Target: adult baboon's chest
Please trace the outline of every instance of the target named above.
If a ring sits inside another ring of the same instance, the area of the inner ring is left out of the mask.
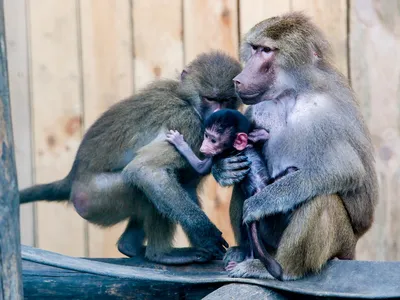
[[[293,130],[290,119],[295,103],[294,99],[288,99],[284,101],[266,101],[253,106],[252,116],[251,116],[256,128],[263,128],[269,131],[270,135],[270,139],[263,145],[263,153],[271,176],[275,176],[283,171],[294,163],[295,151],[293,142],[296,138],[296,134]]]

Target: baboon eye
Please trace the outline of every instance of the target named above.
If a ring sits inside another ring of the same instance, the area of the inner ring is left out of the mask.
[[[205,137],[208,138],[208,134],[206,133],[205,132]]]
[[[263,52],[267,53],[273,50],[269,47],[263,47],[262,50]]]
[[[256,45],[251,45],[252,48],[255,52],[258,48],[258,46]]]
[[[211,139],[211,141],[214,145],[216,142],[216,140],[215,139]]]

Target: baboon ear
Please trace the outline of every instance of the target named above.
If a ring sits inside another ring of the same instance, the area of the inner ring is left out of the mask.
[[[248,143],[248,136],[246,133],[240,132],[242,133],[238,133],[236,136],[233,146],[236,150],[241,151],[245,149]]]
[[[188,74],[189,73],[187,69],[183,69],[181,73],[181,81],[183,81],[186,77]]]

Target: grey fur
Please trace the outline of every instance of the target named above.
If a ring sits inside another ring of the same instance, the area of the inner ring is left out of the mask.
[[[377,199],[377,179],[370,136],[352,91],[345,79],[330,63],[329,45],[317,27],[300,13],[292,13],[260,22],[246,34],[242,47],[242,58],[245,64],[254,56],[261,55],[262,47],[268,47],[274,50],[262,55],[269,59],[271,74],[268,83],[263,83],[265,72],[251,77],[255,69],[245,68],[241,74],[250,74],[251,79],[244,85],[245,77],[238,75],[241,93],[253,95],[257,92],[258,103],[248,109],[247,114],[257,127],[266,129],[271,134],[262,151],[271,177],[275,178],[292,167],[296,169],[265,187],[262,191],[244,201],[237,197],[237,201],[243,203],[243,221],[246,223],[295,210],[295,214],[284,233],[275,257],[283,266],[286,278],[298,278],[311,271],[318,271],[331,257],[353,258],[356,241],[370,228]],[[213,174],[222,185],[243,180],[243,170],[238,171],[238,162],[226,161],[213,166]],[[244,262],[231,272],[231,276],[267,277],[259,262]],[[235,228],[240,243],[240,230]],[[251,47],[257,47],[253,55]]]

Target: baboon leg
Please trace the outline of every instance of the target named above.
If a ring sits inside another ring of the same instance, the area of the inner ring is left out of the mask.
[[[290,223],[284,232],[276,253],[275,258],[282,266],[284,273],[283,279],[286,280],[298,279],[311,272],[318,272],[329,259],[339,256],[347,257],[353,254],[357,240],[355,236],[348,216],[341,199],[335,195],[320,196],[308,202],[299,208],[294,213]],[[260,260],[247,260],[236,265],[230,272],[230,276],[237,277],[242,277],[265,278],[273,279]]]
[[[144,227],[145,233],[147,237],[147,246],[145,252],[146,258],[150,260],[158,263],[176,265],[195,263],[200,263],[208,261],[212,259],[212,253],[200,248],[172,248],[172,242],[176,227],[177,225],[157,212],[155,207],[144,222],[145,226]]]
[[[235,240],[241,246],[235,246],[229,248],[224,256],[223,260],[226,267],[232,262],[238,263],[244,260],[249,253],[249,247],[246,227],[242,223],[242,217],[243,203],[245,198],[242,191],[238,185],[235,185],[232,194],[232,198],[230,204],[230,215],[231,223],[234,234]]]
[[[129,218],[133,215],[135,210],[138,205],[136,197],[140,195],[139,191],[124,184],[120,173],[101,173],[94,175],[88,175],[79,177],[73,182],[70,199],[79,215],[90,222],[98,225],[107,227],[118,223]]]
[[[213,256],[212,252],[197,248],[192,248],[172,249],[173,236],[175,232],[175,223],[160,214],[150,200],[146,198],[142,192],[136,188],[127,186],[123,183],[121,173],[103,173],[98,175],[82,177],[74,182],[71,195],[71,200],[74,205],[76,210],[82,217],[91,222],[103,226],[110,226],[129,218],[130,221],[125,231],[118,242],[118,248],[120,252],[128,256],[133,256],[144,253],[149,260],[160,263],[169,264],[183,264],[209,261]],[[148,247],[141,247],[145,237],[147,237]]]
[[[120,252],[125,255],[129,257],[140,255],[144,255],[144,251],[143,242],[145,237],[145,233],[143,227],[143,225],[134,218],[131,218],[124,232],[119,239],[117,245]]]
[[[85,219],[95,224],[106,227],[111,226],[129,218],[129,222],[124,232],[118,241],[118,250],[123,254],[130,257],[143,253],[143,242],[145,237],[143,227],[142,214],[145,214],[149,209],[150,204],[144,197],[143,193],[137,189],[125,185],[122,181],[122,176],[118,173],[102,173],[97,175],[81,177],[73,182],[71,194],[71,200],[77,212]]]
[[[328,260],[340,255],[353,254],[357,240],[355,236],[346,210],[342,201],[338,195],[328,195],[326,196],[320,196],[307,203],[293,214],[293,218],[283,235],[276,254],[276,259],[282,265],[286,279],[295,279],[301,277],[310,272],[318,272]]]

